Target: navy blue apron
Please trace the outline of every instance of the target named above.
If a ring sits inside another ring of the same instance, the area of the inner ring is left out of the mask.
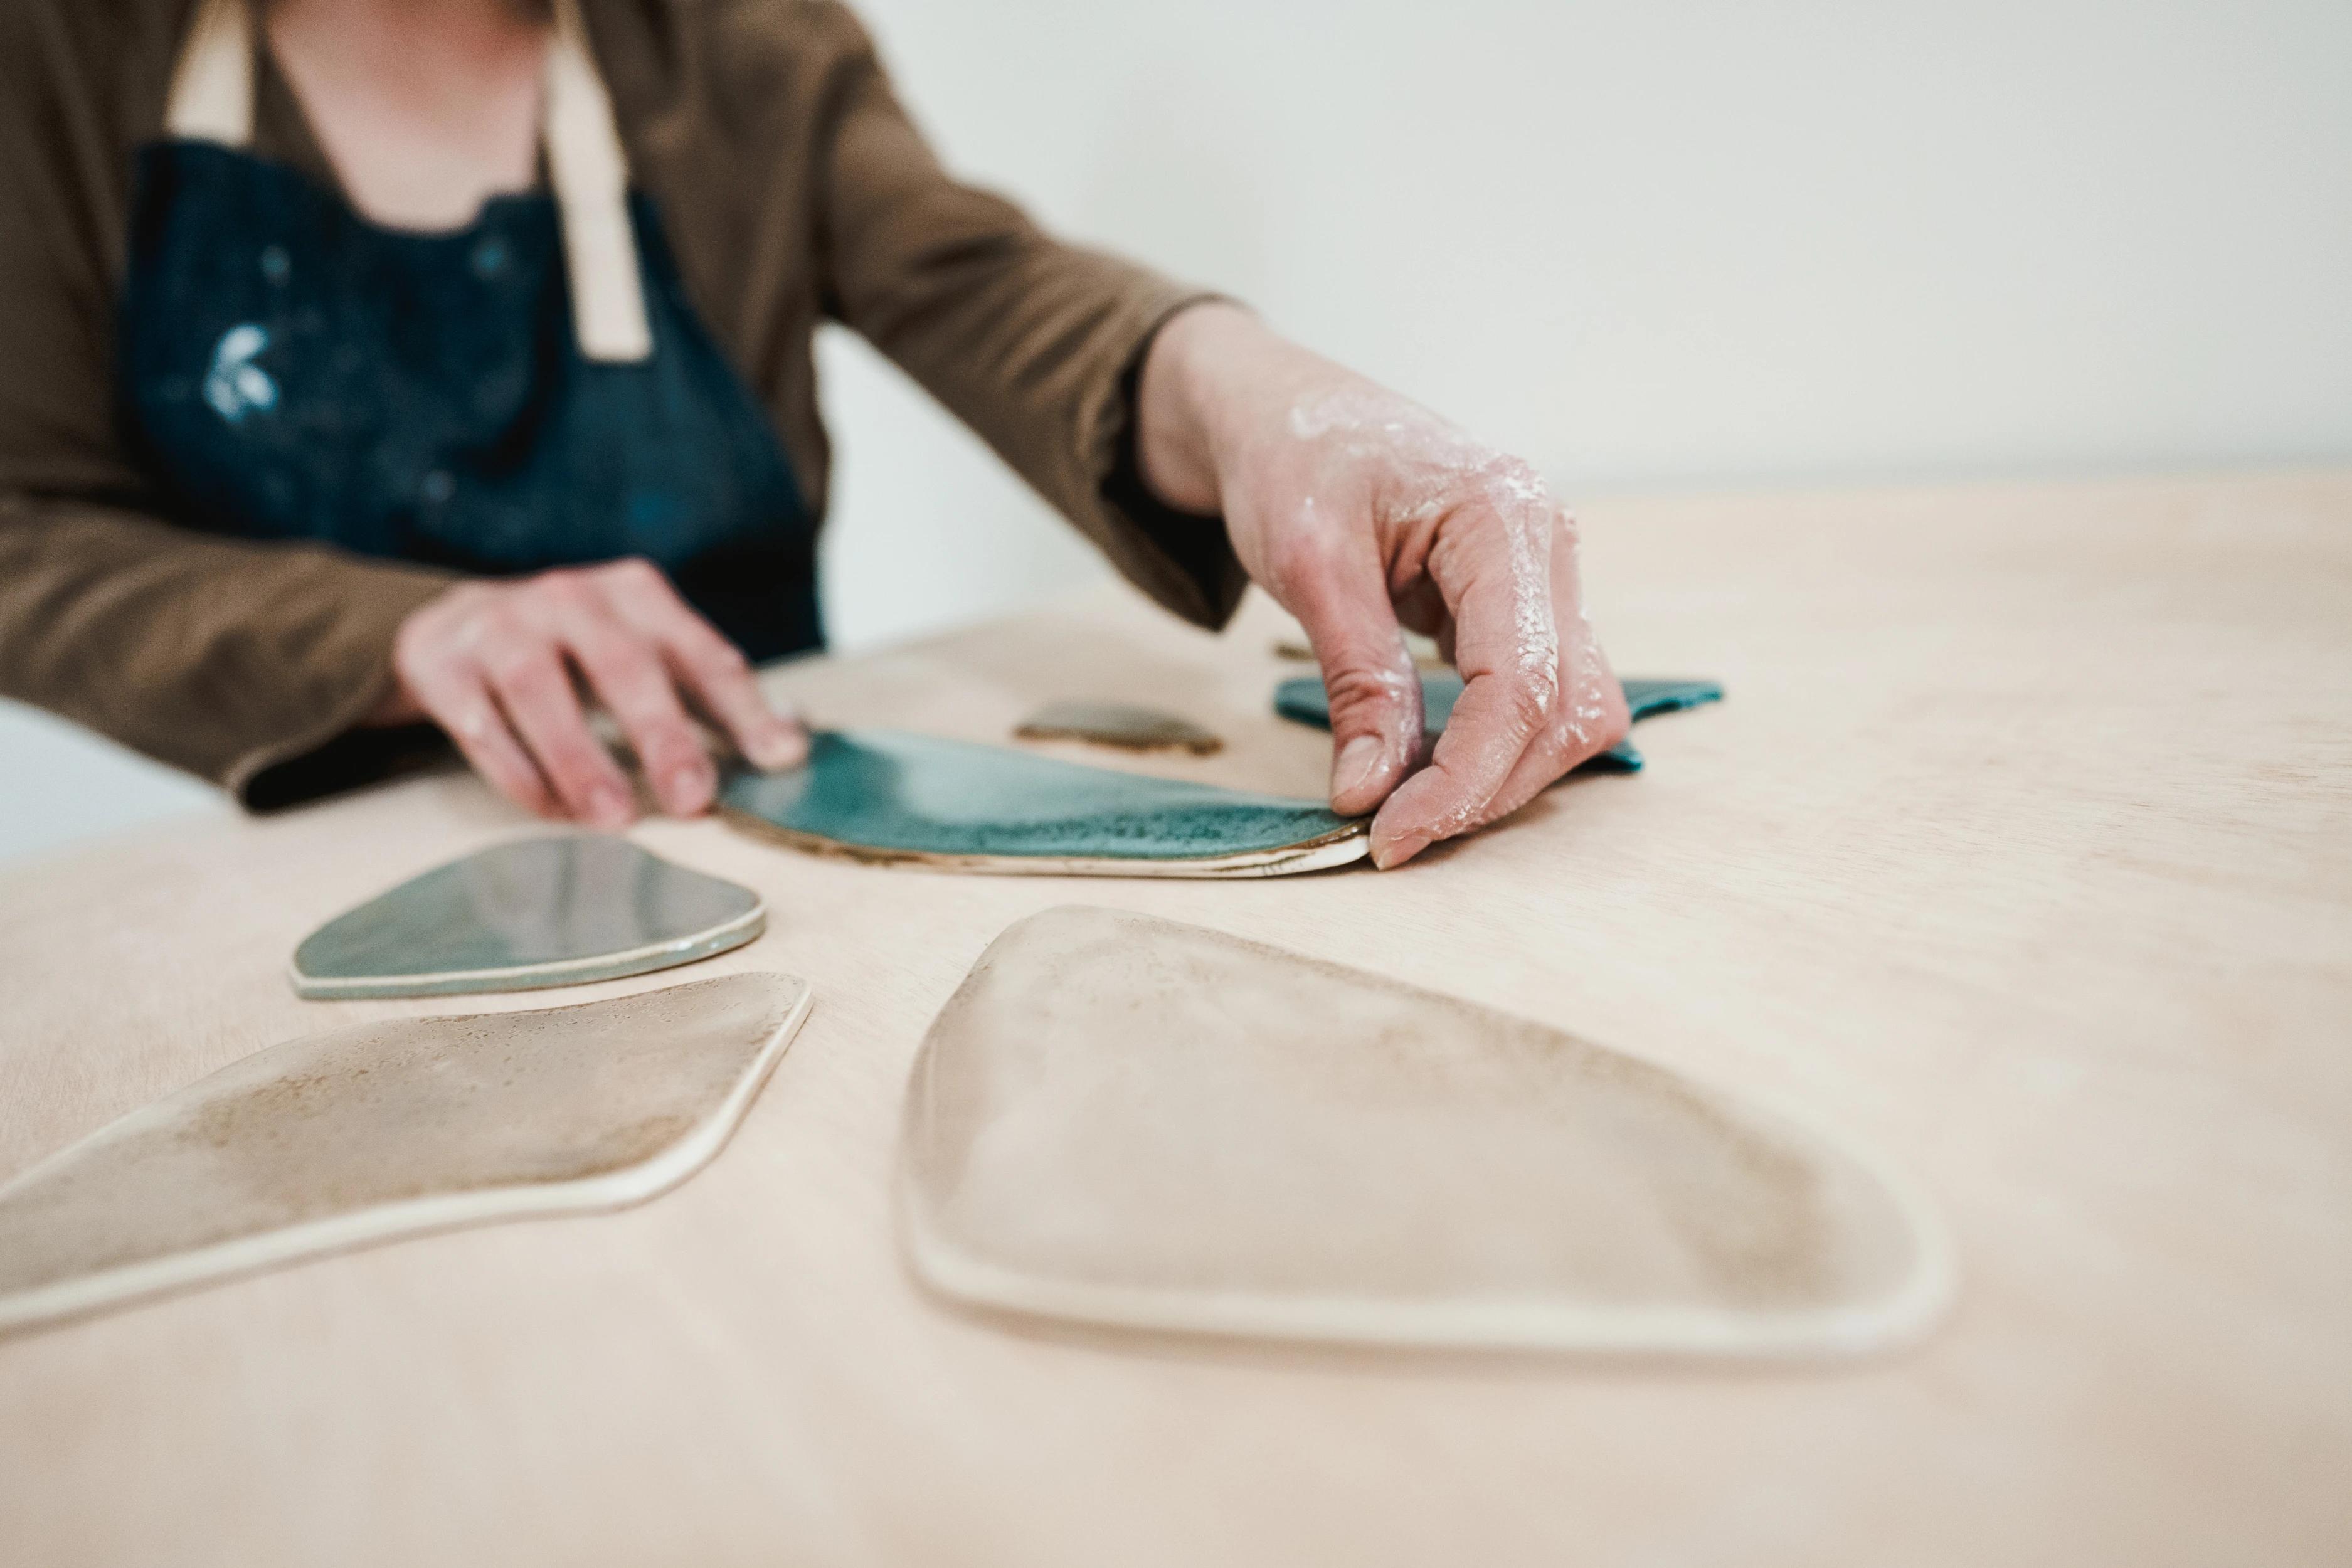
[[[243,538],[320,540],[357,552],[499,576],[642,555],[665,569],[684,596],[755,661],[821,646],[813,523],[766,414],[706,331],[687,300],[656,208],[640,192],[626,198],[651,350],[634,361],[588,358],[579,343],[562,213],[549,192],[495,196],[463,230],[419,234],[375,225],[299,171],[213,141],[176,136],[139,152],[121,315],[119,385],[128,429],[180,520]]]

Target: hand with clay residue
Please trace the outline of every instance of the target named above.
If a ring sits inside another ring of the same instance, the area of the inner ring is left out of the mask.
[[[1383,868],[1514,811],[1567,771],[1622,739],[1630,724],[1624,700],[1583,612],[1574,522],[1528,464],[1484,447],[1426,410],[1282,339],[1239,308],[1208,303],[1181,312],[1159,332],[1144,364],[1137,420],[1145,482],[1172,507],[1223,516],[1242,563],[1307,630],[1329,692],[1334,745],[1330,803],[1344,814],[1373,813],[1372,858]],[[1424,745],[1420,684],[1400,627],[1430,634],[1465,678],[1465,689],[1433,752]]]

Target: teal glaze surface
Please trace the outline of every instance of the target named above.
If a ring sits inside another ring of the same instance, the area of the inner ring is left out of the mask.
[[[331,921],[302,942],[293,957],[292,978],[297,992],[310,998],[446,994],[539,988],[627,976],[691,962],[751,942],[765,926],[762,900],[749,889],[668,862],[620,837],[576,833],[499,845],[423,874]]]
[[[1633,721],[1721,700],[1724,691],[1719,684],[1706,680],[1628,678],[1621,681]],[[1275,708],[1280,716],[1328,731],[1330,723],[1328,701],[1322,681],[1316,676],[1282,680],[1276,690]],[[1463,678],[1451,672],[1422,673],[1425,731],[1433,735],[1443,729],[1464,689]],[[1628,741],[1590,760],[1580,771],[1638,773],[1645,763],[1640,752]]]
[[[899,731],[859,730],[816,732],[807,764],[786,773],[738,773],[722,790],[723,805],[780,828],[852,849],[890,854],[1085,859],[1203,860],[1292,847],[1339,832],[1353,824],[1318,803],[1085,766],[1027,752]]]

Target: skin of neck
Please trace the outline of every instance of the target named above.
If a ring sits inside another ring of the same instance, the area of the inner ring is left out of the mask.
[[[262,16],[268,47],[303,106],[306,117],[354,205],[370,218],[396,226],[430,229],[461,226],[492,194],[529,188],[535,175],[541,79],[551,24],[549,5],[530,0],[271,0]]]

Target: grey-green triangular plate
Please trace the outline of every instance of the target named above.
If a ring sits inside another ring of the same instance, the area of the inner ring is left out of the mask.
[[[1336,816],[1320,802],[1263,795],[1076,764],[1012,750],[889,730],[817,731],[806,764],[785,773],[740,773],[721,790],[721,808],[736,824],[803,849],[879,862],[908,862],[957,870],[997,873],[1196,878],[1279,876],[1346,864],[1368,854],[1367,821]]]
[[[1069,740],[1133,751],[1181,750],[1197,755],[1211,755],[1223,749],[1223,738],[1180,715],[1143,706],[1107,701],[1070,700],[1047,703],[1022,721],[1014,730],[1015,738],[1026,740]]]
[[[428,871],[331,921],[300,942],[289,971],[298,994],[319,999],[446,994],[534,989],[618,978],[688,963],[750,942],[764,929],[765,904],[751,889],[664,860],[622,837],[571,833],[501,844]]]

